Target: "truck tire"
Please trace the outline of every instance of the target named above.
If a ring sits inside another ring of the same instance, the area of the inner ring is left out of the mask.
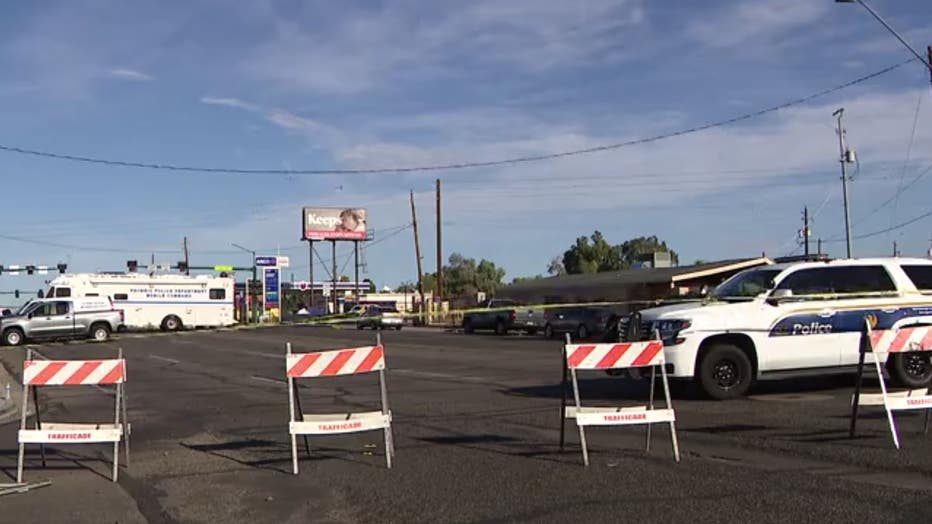
[[[545,338],[550,339],[554,338],[554,332],[552,327],[549,323],[545,325],[544,330],[544,336]]]
[[[501,336],[503,336],[507,334],[507,329],[503,320],[499,319],[496,323],[495,328],[495,334]]]
[[[105,323],[100,322],[92,325],[90,329],[89,334],[90,338],[97,342],[102,342],[108,340],[110,336],[111,330],[109,326]]]
[[[474,329],[472,325],[471,319],[467,318],[465,318],[462,325],[464,333],[468,334],[472,334],[474,331]]]
[[[173,315],[169,315],[162,320],[161,326],[162,330],[171,332],[174,331],[179,331],[183,326],[182,321],[177,316]]]
[[[912,389],[924,388],[929,386],[932,381],[932,355],[928,352],[908,352],[904,353],[891,354],[888,364],[888,371],[892,379],[899,385]]]
[[[713,399],[724,400],[740,397],[746,393],[751,384],[753,368],[748,355],[738,347],[730,344],[716,344],[707,351],[698,366],[698,381],[703,392]]]
[[[21,344],[24,340],[24,335],[21,329],[17,328],[8,328],[3,334],[3,341],[5,345],[12,346],[17,346]]]

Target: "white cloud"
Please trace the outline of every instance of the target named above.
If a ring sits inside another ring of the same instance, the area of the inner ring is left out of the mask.
[[[687,27],[687,34],[704,45],[721,48],[739,46],[743,44],[769,47],[774,41],[791,38],[790,33],[818,21],[833,7],[831,2],[804,0],[757,0],[753,2],[740,2],[723,9],[708,11],[699,17]]]
[[[244,68],[261,78],[271,80],[293,89],[309,89],[331,93],[357,93],[393,79],[409,79],[423,74],[460,75],[472,65],[497,64],[532,72],[617,60],[627,52],[627,46],[637,42],[646,18],[640,0],[593,0],[582,4],[552,0],[480,0],[459,4],[444,4],[442,10],[407,0],[398,0],[371,11],[352,10],[344,19],[335,14],[324,27],[307,28],[307,24],[289,19],[274,18],[275,34],[245,60]]]
[[[270,122],[278,126],[288,129],[309,129],[318,127],[318,124],[312,120],[304,118],[289,112],[280,110],[273,110],[266,115],[266,119]]]
[[[200,101],[205,104],[230,107],[250,111],[255,111],[259,110],[257,105],[247,102],[237,98],[226,98],[205,96],[200,99]]]
[[[137,70],[121,68],[117,68],[115,69],[111,69],[108,74],[114,78],[131,81],[150,81],[154,80],[154,77],[150,75]]]

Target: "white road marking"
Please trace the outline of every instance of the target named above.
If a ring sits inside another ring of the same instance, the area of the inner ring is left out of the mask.
[[[267,382],[272,383],[278,385],[286,386],[288,382],[284,381],[260,376],[253,375],[251,378],[258,381]]]
[[[394,369],[388,369],[389,373],[396,374],[400,374],[420,378],[450,380],[469,382],[486,383],[493,382],[489,378],[441,373],[429,372],[396,368]]]
[[[164,357],[158,355],[154,355],[150,354],[148,357],[152,359],[160,360],[163,361],[168,362],[172,364],[179,364],[182,362],[180,361],[175,359]]]

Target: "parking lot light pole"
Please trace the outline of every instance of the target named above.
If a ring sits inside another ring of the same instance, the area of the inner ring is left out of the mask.
[[[231,243],[232,246],[252,255],[251,265],[252,267],[252,281],[256,281],[257,277],[256,260],[256,251],[248,249],[235,243]],[[250,305],[249,310],[251,314],[253,322],[255,323],[255,306],[254,301],[251,300],[250,287],[250,282],[247,282],[245,289],[246,296],[245,298],[247,302]]]

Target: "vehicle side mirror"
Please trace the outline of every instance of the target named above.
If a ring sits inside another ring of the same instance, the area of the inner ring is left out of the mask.
[[[775,306],[779,304],[781,300],[784,300],[793,296],[792,290],[788,289],[775,289],[766,300],[768,304]]]

